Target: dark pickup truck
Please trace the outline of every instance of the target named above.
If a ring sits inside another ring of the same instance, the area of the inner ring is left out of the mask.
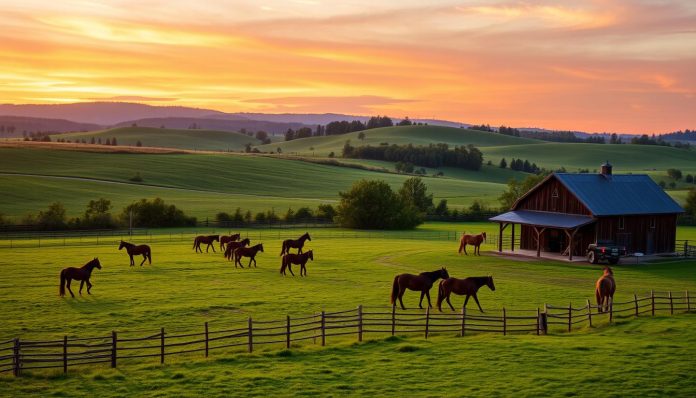
[[[586,254],[589,263],[595,264],[601,261],[607,261],[608,263],[613,265],[618,263],[621,256],[625,256],[627,252],[625,247],[619,246],[608,240],[601,240],[597,242],[589,245]]]

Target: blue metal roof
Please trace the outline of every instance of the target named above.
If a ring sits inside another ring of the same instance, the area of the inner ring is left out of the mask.
[[[556,228],[575,228],[595,221],[594,217],[579,215],[525,210],[516,210],[507,212],[489,219],[490,221],[501,222],[508,222],[517,224],[532,225]]]
[[[554,176],[587,207],[594,216],[653,214],[671,214],[684,212],[681,206],[668,195],[647,175],[612,175],[555,173]]]

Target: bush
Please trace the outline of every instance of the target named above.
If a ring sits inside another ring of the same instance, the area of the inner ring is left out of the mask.
[[[316,214],[318,218],[325,219],[332,221],[333,221],[336,216],[336,211],[332,205],[328,204],[322,204],[318,206]]]
[[[186,216],[183,211],[177,208],[173,205],[168,205],[160,198],[156,198],[150,201],[146,199],[142,199],[124,208],[122,213],[121,218],[126,226],[128,224],[129,216],[132,211],[133,223],[134,227],[156,228],[163,227],[195,226],[197,218]]]
[[[139,173],[139,171],[136,175],[130,178],[129,177],[129,181],[134,182],[143,182],[143,179]]]
[[[60,202],[55,202],[50,204],[47,210],[39,212],[35,220],[35,224],[41,228],[50,230],[67,228],[67,224],[66,211],[64,205]]]
[[[112,216],[110,212],[112,208],[111,201],[104,198],[101,198],[97,200],[90,200],[87,206],[82,223],[83,227],[96,228],[103,228],[101,229],[113,228],[117,225],[116,221]],[[80,223],[78,218],[77,223]]]
[[[422,223],[422,216],[416,207],[396,194],[386,182],[374,180],[361,180],[354,183],[349,192],[339,192],[341,200],[337,210],[337,220],[342,227],[365,229],[408,229],[413,228]]]
[[[296,221],[304,221],[312,219],[314,216],[310,208],[304,207],[302,207],[297,210],[294,217]]]

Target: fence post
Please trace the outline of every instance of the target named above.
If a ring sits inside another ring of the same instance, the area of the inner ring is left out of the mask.
[[[20,375],[21,364],[20,349],[20,339],[15,337],[14,341],[13,354],[13,373],[16,377]]]
[[[587,299],[587,303],[588,315],[589,326],[592,327],[592,317],[591,308],[591,304],[589,299]]]
[[[164,364],[165,352],[165,334],[163,326],[161,329],[160,337],[161,343],[161,347],[160,360],[161,364]]]
[[[430,307],[427,307],[426,310],[425,329],[425,339],[427,339],[428,338],[430,313]]]
[[[687,305],[687,312],[689,312],[691,311],[690,304],[689,292],[687,289],[685,292],[685,297]]]
[[[249,353],[253,352],[253,326],[252,319],[250,316],[248,319],[248,351]]]
[[[638,317],[639,315],[639,310],[637,296],[634,292],[634,298],[635,316]]]
[[[609,298],[609,321],[610,323],[613,322],[613,298]]]
[[[63,344],[63,369],[64,373],[67,373],[68,363],[67,347],[68,343],[68,337],[64,335]]]
[[[466,321],[466,308],[463,304],[461,314],[461,332],[460,336],[464,336],[465,335]]]
[[[548,334],[548,313],[546,312],[542,312],[541,315],[541,327],[543,331],[543,334],[546,335]]]
[[[568,332],[571,332],[572,324],[572,303],[573,302],[569,303],[568,314]]]
[[[668,293],[668,296],[670,304],[670,315],[672,315],[674,314],[673,301],[672,293],[670,290]]]
[[[204,324],[205,334],[205,357],[207,358],[209,355],[209,329],[207,320]]]
[[[652,316],[656,315],[655,314],[655,299],[654,292],[655,291],[651,290],[651,308]]]
[[[325,315],[325,311],[322,311],[321,314],[321,345],[324,346],[325,346],[326,334],[326,326]]]
[[[684,257],[687,257],[688,255],[688,240],[685,240],[684,245]]]
[[[536,335],[538,336],[540,333],[540,326],[541,320],[540,311],[539,307],[537,307],[537,311],[536,328]]]
[[[112,331],[112,343],[111,362],[111,366],[112,368],[116,368],[117,362],[117,333],[116,331]]]
[[[395,326],[396,328],[395,317],[396,305],[395,303],[392,307],[391,320],[392,324],[391,325],[391,335],[394,336],[395,334]]]
[[[363,337],[363,309],[362,305],[358,305],[358,341],[362,343]]]
[[[503,331],[504,337],[507,333],[507,325],[506,310],[504,306],[502,310],[503,314]]]
[[[288,314],[286,317],[286,348],[289,349],[290,349],[291,343],[291,324],[290,317]]]

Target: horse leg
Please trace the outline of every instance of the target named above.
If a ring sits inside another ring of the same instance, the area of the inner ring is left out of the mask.
[[[400,288],[399,292],[398,297],[400,303],[403,310],[407,310],[406,309],[403,303],[402,299],[406,289],[405,286],[403,289],[400,285],[399,290]]]
[[[428,304],[429,308],[432,308],[431,301],[429,293],[429,290],[427,290],[426,289],[425,294],[428,300]]]
[[[466,306],[470,297],[470,295],[467,295],[465,299],[465,301],[463,307],[467,307]]]
[[[91,295],[91,289],[92,285],[89,281],[89,280],[86,281],[87,287],[87,293]]]
[[[129,253],[130,261],[130,266],[134,266],[134,262],[133,255]]]
[[[419,307],[420,309],[424,308],[422,306],[422,301],[425,295],[425,291],[422,291],[420,297],[419,303]]]
[[[476,294],[473,294],[473,296],[481,312],[484,313],[484,312],[481,307]]]
[[[147,259],[147,255],[145,254],[143,254],[143,259],[140,265],[142,267],[144,263]]]
[[[448,304],[452,310],[452,311],[456,311],[455,310],[450,300],[451,291],[446,294],[446,300]]]
[[[66,282],[66,286],[68,290],[73,298],[75,297],[71,289],[71,283],[72,279],[68,278]]]
[[[304,274],[305,278],[307,276],[306,263],[302,263],[304,264],[301,264],[301,269],[300,271],[302,277],[302,273],[304,270]]]
[[[210,246],[213,250],[214,253],[216,253],[215,247],[214,243],[211,242]]]
[[[466,242],[463,246],[463,248],[464,254],[468,256],[468,254],[466,250],[467,243],[466,245]]]
[[[480,245],[475,245],[474,248],[474,254],[480,256]]]
[[[292,275],[293,276],[295,276],[293,271],[292,270],[291,266],[292,264],[293,263],[288,263],[288,269]]]
[[[81,281],[79,290],[79,294],[80,296],[85,282],[86,281],[83,281],[85,280]]]

